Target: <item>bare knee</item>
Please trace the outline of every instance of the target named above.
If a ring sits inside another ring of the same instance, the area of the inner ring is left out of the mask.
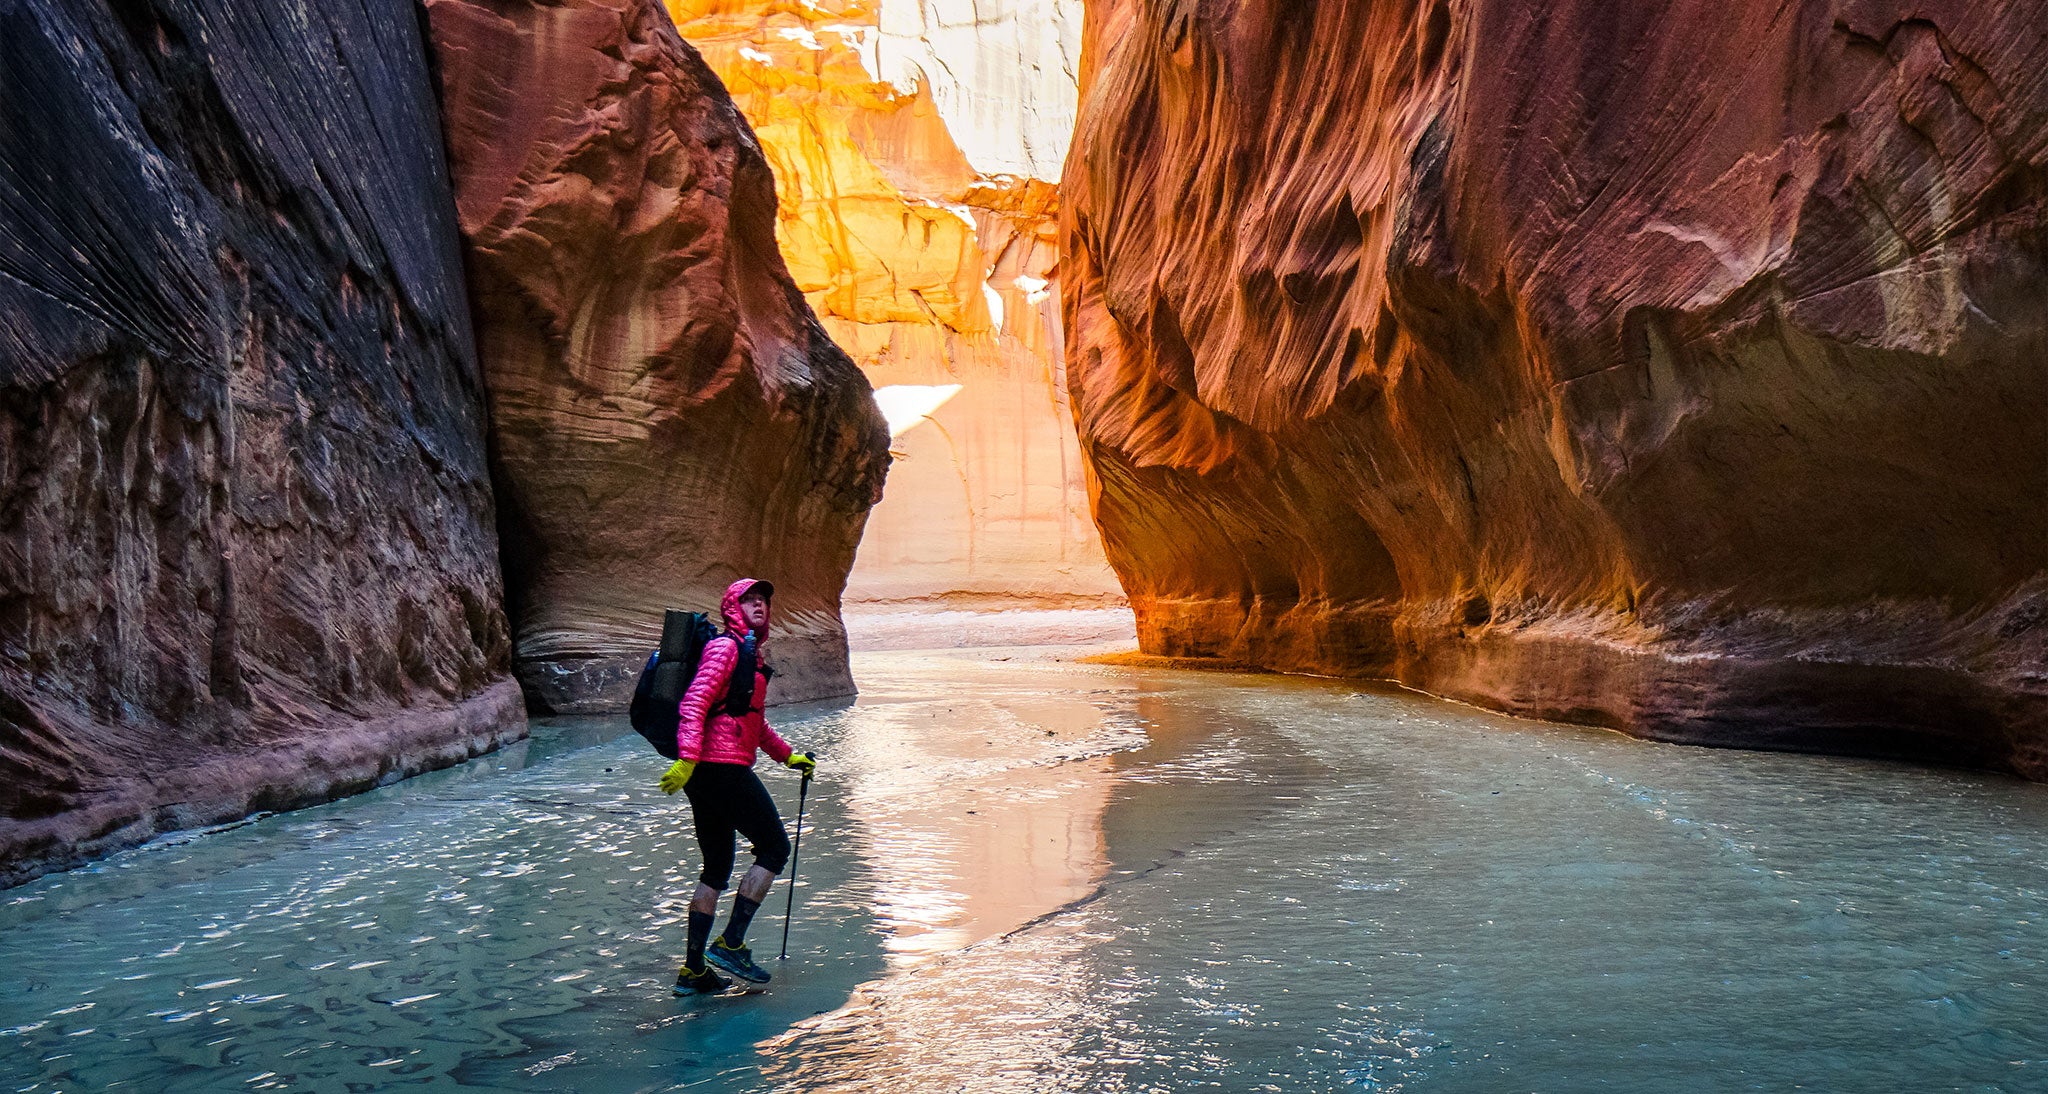
[[[738,889],[740,895],[758,903],[764,900],[777,874],[759,865],[754,865],[749,869],[740,882]]]

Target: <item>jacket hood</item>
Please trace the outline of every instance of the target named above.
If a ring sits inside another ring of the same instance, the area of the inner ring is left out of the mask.
[[[771,615],[756,636],[757,644],[766,640],[772,616],[772,605],[773,587],[771,583],[751,578],[742,578],[728,586],[721,604],[722,616],[727,632],[740,637],[750,633],[739,606],[740,599],[750,590],[757,586],[765,586],[764,590],[771,599]]]

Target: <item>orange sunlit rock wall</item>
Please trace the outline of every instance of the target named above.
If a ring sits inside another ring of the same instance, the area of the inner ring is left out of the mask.
[[[1130,592],[1147,650],[1227,656],[1290,669],[1384,675],[1497,708],[1688,742],[1934,758],[2048,777],[2048,88],[2048,4],[2023,2],[1605,5],[1510,2],[1190,4],[1111,0],[1090,5],[1081,118],[1062,184],[1067,372],[1107,553]]]
[[[490,395],[495,483],[517,669],[531,704],[556,712],[622,709],[667,606],[713,609],[726,583],[747,574],[778,586],[771,658],[780,670],[770,699],[781,702],[853,693],[838,602],[867,511],[879,495],[887,463],[885,430],[864,378],[819,326],[776,250],[774,180],[746,121],[655,0],[574,0],[561,4],[428,0],[460,225],[465,239],[478,345]]]
[[[1057,59],[1056,22],[1070,0],[1034,0],[984,9],[936,0],[840,0],[792,5],[750,0],[667,0],[679,29],[720,76],[758,135],[779,184],[779,241],[793,277],[832,334],[877,387],[960,388],[929,413],[891,422],[896,460],[887,494],[869,518],[846,593],[848,601],[1114,601],[1122,598],[1086,508],[1086,490],[1061,373],[1055,187],[1030,173],[1054,174],[1071,122],[1059,107]],[[1024,68],[1046,77],[1052,93],[1037,89]],[[965,104],[950,123],[940,100]]]

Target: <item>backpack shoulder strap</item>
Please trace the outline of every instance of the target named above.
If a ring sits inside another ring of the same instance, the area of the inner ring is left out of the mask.
[[[758,658],[755,636],[749,635],[742,639],[734,639],[738,647],[738,657],[727,684],[726,701],[723,707],[724,713],[742,717],[751,712]]]

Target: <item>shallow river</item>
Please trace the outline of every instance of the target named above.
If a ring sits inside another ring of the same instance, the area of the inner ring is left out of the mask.
[[[805,815],[788,960],[778,962],[786,888],[774,890],[750,940],[777,977],[766,994],[685,1000],[670,996],[695,858],[684,805],[653,788],[663,764],[617,721],[541,723],[532,742],[473,764],[318,808],[167,841],[0,894],[0,1090],[644,1090],[1105,1091],[2048,1090],[2048,786],[1872,762],[1689,749],[1498,717],[1404,693],[1315,680],[1094,666],[1032,653],[863,654],[857,705],[781,711],[786,736],[824,757]],[[762,776],[792,817],[797,780],[763,763]]]

